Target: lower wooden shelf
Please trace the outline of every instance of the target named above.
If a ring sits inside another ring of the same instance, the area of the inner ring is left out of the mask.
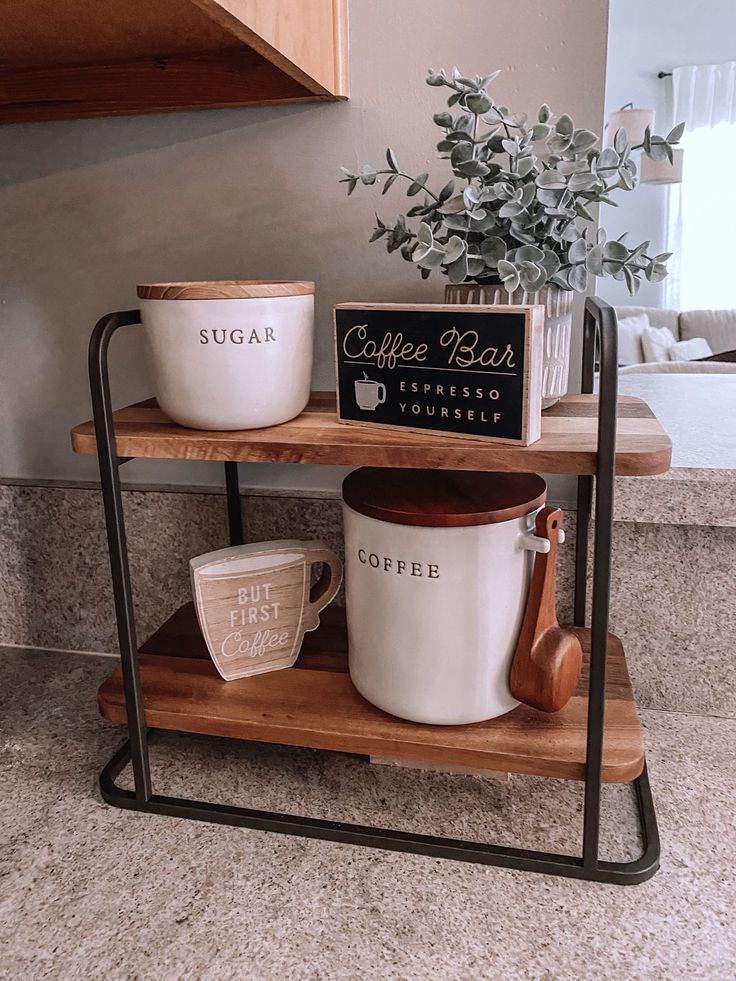
[[[156,728],[337,751],[492,770],[580,780],[584,779],[587,703],[587,659],[590,631],[578,630],[586,658],[583,673],[577,692],[563,710],[550,716],[522,705],[499,719],[467,726],[430,726],[403,721],[385,713],[365,701],[353,687],[347,672],[347,639],[343,611],[334,607],[322,612],[322,627],[307,636],[297,664],[293,668],[225,683],[212,665],[191,602],[180,609],[142,646],[139,657],[147,724]],[[621,641],[609,634],[602,781],[609,783],[627,783],[640,775],[644,765],[643,739]],[[99,687],[98,702],[103,718],[119,723],[126,720],[122,676],[119,668]]]

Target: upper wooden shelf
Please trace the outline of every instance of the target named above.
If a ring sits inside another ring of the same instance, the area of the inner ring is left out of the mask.
[[[33,121],[342,98],[348,96],[347,31],[347,0],[81,0],[0,0],[0,123]]]
[[[289,423],[261,430],[214,432],[187,429],[172,423],[152,400],[127,407],[114,413],[118,455],[128,457],[282,463],[323,464],[468,470],[595,474],[597,467],[597,397],[592,395],[568,395],[542,415],[542,439],[527,447],[444,436],[399,432],[343,425],[337,422],[334,393],[316,392],[305,412]],[[617,434],[616,474],[624,476],[642,476],[666,472],[670,465],[671,441],[650,409],[642,400],[628,396],[619,399]],[[90,420],[72,429],[72,447],[78,453],[96,455],[95,428]]]

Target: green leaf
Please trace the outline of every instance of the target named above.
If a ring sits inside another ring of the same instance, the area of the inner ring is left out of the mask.
[[[525,210],[523,205],[515,201],[511,201],[504,204],[498,212],[499,217],[504,218],[519,218]]]
[[[488,75],[484,76],[481,80],[479,87],[484,88],[489,85],[502,73],[502,69],[494,71]]]
[[[539,109],[538,118],[539,123],[545,124],[549,121],[552,115],[552,112],[550,108],[547,104],[543,104]]]
[[[624,266],[624,276],[628,291],[632,296],[637,294],[640,284],[640,280],[630,268]]]
[[[564,191],[554,189],[538,188],[536,196],[538,201],[545,206],[556,207],[563,197]]]
[[[602,170],[615,169],[619,166],[620,159],[619,153],[612,147],[606,147],[600,155],[597,161],[597,169],[598,171]]]
[[[685,122],[680,122],[672,128],[666,137],[666,141],[671,144],[680,142],[685,129]]]
[[[441,204],[450,199],[454,192],[455,184],[455,179],[450,179],[444,186],[439,193],[438,197]]]
[[[465,241],[455,234],[449,239],[445,245],[445,255],[444,262],[449,265],[453,263],[463,255],[466,251],[466,245]]]
[[[473,155],[473,148],[468,142],[463,142],[455,145],[451,152],[451,161],[453,165],[457,167],[460,164],[469,161]]]
[[[668,159],[668,150],[672,153],[668,145],[663,142],[656,142],[657,138],[653,137],[650,144],[647,154],[653,161],[662,161]]]
[[[392,172],[386,179],[383,186],[382,190],[382,194],[386,194],[389,189],[394,182],[397,178],[398,174]]]
[[[572,119],[567,113],[560,116],[555,125],[555,131],[559,136],[572,137],[574,130],[574,124]]]
[[[481,115],[485,113],[492,108],[492,100],[483,92],[474,92],[465,96],[463,102],[467,109],[476,116]]]
[[[467,256],[464,251],[460,257],[446,267],[449,280],[453,284],[459,284],[464,282],[467,277],[468,269]]]
[[[453,120],[451,114],[445,111],[433,114],[433,120],[435,124],[446,129],[453,129]]]
[[[568,250],[568,262],[575,263],[583,262],[587,255],[587,245],[584,237],[579,238],[571,244]]]
[[[538,123],[531,127],[531,137],[533,141],[537,141],[545,139],[551,135],[552,127],[545,123]]]
[[[500,237],[492,236],[484,239],[481,245],[481,253],[486,261],[490,265],[494,265],[500,260],[505,259],[507,252],[506,244]]]
[[[598,139],[597,135],[592,131],[584,129],[577,129],[573,135],[573,146],[577,151],[581,151],[589,149],[597,143]]]
[[[467,261],[467,273],[469,277],[475,277],[480,275],[486,270],[486,265],[482,258],[472,256],[468,256]]]
[[[470,210],[480,203],[480,193],[477,187],[470,183],[463,191],[463,199],[467,210]]]
[[[530,175],[534,169],[535,165],[534,157],[530,156],[517,157],[516,166],[516,175],[520,178],[524,178]]]
[[[431,269],[436,268],[443,264],[444,258],[443,252],[439,249],[435,248],[427,248],[418,244],[414,250],[412,256],[413,261],[422,268],[427,269]]]
[[[663,262],[652,261],[645,271],[646,278],[649,282],[656,283],[665,279],[668,274],[667,265]]]
[[[426,84],[436,87],[447,85],[447,79],[445,75],[444,70],[440,72],[435,72],[430,69],[426,80]]]
[[[587,273],[584,265],[576,265],[569,270],[568,279],[569,284],[572,289],[578,292],[585,292],[587,285]]]
[[[506,289],[509,293],[513,293],[518,288],[520,281],[520,276],[517,267],[512,263],[504,259],[498,261],[498,273]]]
[[[603,255],[606,260],[618,262],[625,262],[629,255],[629,251],[625,244],[618,241],[608,241],[603,247]]]
[[[439,210],[444,215],[459,214],[465,212],[465,202],[462,194],[458,194],[450,198],[445,202],[442,205]]]
[[[377,240],[387,233],[388,229],[384,227],[379,227],[374,230],[369,239],[369,242],[373,242]]]
[[[577,173],[571,175],[567,184],[568,189],[577,193],[590,190],[598,183],[598,179],[597,175],[588,173]]]
[[[547,275],[546,271],[542,266],[530,261],[524,261],[520,263],[520,285],[528,292],[534,293],[541,289],[547,280]]]
[[[595,221],[593,216],[580,199],[576,199],[574,207],[577,215],[582,218],[588,221]]]
[[[394,152],[391,148],[387,148],[386,153],[386,158],[389,168],[396,173],[400,170],[398,162]]]
[[[617,153],[624,155],[629,145],[627,131],[623,128],[619,128],[614,135],[613,146]]]
[[[560,267],[560,260],[556,253],[549,249],[544,249],[543,258],[540,263],[546,271],[549,279],[556,274]]]
[[[442,224],[447,230],[454,231],[468,231],[469,219],[464,215],[457,214],[459,215],[448,215],[443,218]]]
[[[604,276],[603,259],[603,244],[597,244],[591,248],[586,258],[586,267],[589,272],[596,276]]]
[[[541,263],[545,255],[542,249],[532,245],[525,245],[516,250],[514,261],[519,262],[529,261],[527,262]]]
[[[538,187],[548,189],[558,189],[562,190],[566,188],[566,183],[565,178],[554,169],[543,170],[536,178],[535,182]]]
[[[490,174],[490,168],[485,164],[478,160],[470,160],[456,166],[456,170],[463,175],[469,177],[482,177]]]
[[[429,176],[426,172],[419,175],[409,186],[407,190],[407,196],[413,196],[415,195],[425,188],[425,184]]]
[[[418,227],[417,232],[417,239],[419,243],[429,247],[433,245],[433,235],[431,227],[426,222],[422,222]]]
[[[494,233],[499,230],[497,220],[497,216],[490,212],[487,212],[484,208],[480,208],[471,214],[470,213],[467,227],[473,232],[483,232]]]

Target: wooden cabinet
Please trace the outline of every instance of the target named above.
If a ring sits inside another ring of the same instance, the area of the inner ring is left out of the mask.
[[[346,98],[348,94],[347,65],[347,0],[53,0],[0,0],[0,122],[20,122]]]

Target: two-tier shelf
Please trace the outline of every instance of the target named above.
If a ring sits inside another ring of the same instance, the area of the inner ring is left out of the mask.
[[[117,329],[141,323],[138,310],[109,314],[96,325],[90,345],[90,373],[94,418],[71,432],[75,451],[99,456],[121,659],[120,668],[104,681],[97,695],[101,713],[108,720],[128,723],[129,738],[101,773],[101,791],[106,802],[124,808],[607,882],[634,883],[651,877],[659,866],[659,838],[646,769],[642,734],[621,642],[608,632],[610,567],[614,475],[652,475],[669,469],[670,441],[646,404],[636,398],[617,398],[616,320],[611,306],[589,299],[586,306],[581,395],[569,395],[543,414],[542,439],[527,447],[339,425],[332,393],[315,393],[305,412],[290,423],[262,430],[235,432],[201,432],[173,425],[151,400],[113,412],[107,367],[109,341]],[[563,710],[550,716],[522,705],[501,718],[473,725],[444,727],[415,724],[391,717],[363,700],[352,686],[347,672],[345,619],[337,608],[323,612],[321,628],[308,636],[294,668],[224,683],[209,659],[191,603],[178,611],[139,649],[131,591],[119,469],[127,460],[138,457],[224,461],[230,544],[243,540],[237,463],[257,462],[563,473],[578,475],[574,616],[585,654],[585,668],[576,694]],[[375,756],[585,781],[583,845],[579,857],[506,847],[159,795],[153,792],[149,762],[149,727]],[[641,858],[624,864],[599,859],[601,783],[633,783],[644,846]],[[591,618],[587,626],[586,605],[589,531],[595,486],[595,507]],[[129,761],[133,765],[134,791],[118,787],[114,781]],[[600,397],[592,395],[596,356],[600,356]]]

